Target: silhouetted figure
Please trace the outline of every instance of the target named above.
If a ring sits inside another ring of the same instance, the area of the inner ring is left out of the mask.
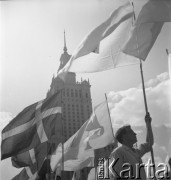
[[[126,178],[127,179],[131,179],[131,177],[135,179],[139,179],[146,180],[146,175],[144,167],[138,168],[138,166],[142,165],[142,161],[141,157],[146,153],[150,151],[153,144],[154,143],[152,130],[151,125],[151,118],[149,114],[149,113],[145,116],[145,120],[147,129],[147,134],[146,143],[141,144],[139,148],[134,148],[133,146],[137,141],[136,134],[131,128],[131,126],[127,125],[120,128],[119,128],[115,134],[115,137],[118,142],[122,144],[121,146],[113,150],[113,151],[110,156],[110,163],[114,162],[113,163],[113,172],[110,172],[110,177],[115,180],[118,179],[122,179]]]

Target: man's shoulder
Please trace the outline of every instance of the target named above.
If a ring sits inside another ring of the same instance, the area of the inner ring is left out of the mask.
[[[122,149],[123,147],[124,146],[119,146],[115,148],[112,152],[116,152]]]
[[[125,150],[124,146],[120,146],[118,147],[113,150],[111,154],[119,154],[123,152],[124,150],[125,152]]]

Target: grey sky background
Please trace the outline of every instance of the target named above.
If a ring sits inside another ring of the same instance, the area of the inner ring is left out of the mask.
[[[66,41],[69,55],[73,52],[76,47],[88,32],[105,20],[113,10],[120,4],[128,1],[126,0],[85,0],[54,0],[15,0],[11,1],[0,1],[0,59],[0,71],[1,76],[0,81],[0,130],[14,117],[27,106],[45,98],[47,92],[50,86],[51,80],[54,74],[56,77],[60,57],[63,52],[64,42],[63,32],[66,31]],[[135,129],[138,133],[139,142],[145,140],[144,118],[145,114],[142,90],[141,89],[141,79],[139,65],[132,65],[102,72],[87,74],[77,74],[77,80],[81,82],[81,78],[85,79],[89,79],[91,86],[91,93],[93,106],[105,100],[105,93],[107,93],[109,102],[111,115],[114,129],[120,124],[125,123],[140,127]],[[168,61],[165,49],[167,48],[171,51],[171,23],[165,23],[160,34],[143,65],[144,78],[146,83],[147,101],[150,113],[153,120],[153,125],[156,139],[154,148],[155,158],[159,161],[163,161],[171,152],[170,125],[171,127],[171,94],[170,81],[168,73]],[[11,167],[10,159],[0,162],[1,178],[7,180],[11,178],[17,173],[16,169]],[[135,8],[139,9],[146,1],[138,0],[134,0]]]

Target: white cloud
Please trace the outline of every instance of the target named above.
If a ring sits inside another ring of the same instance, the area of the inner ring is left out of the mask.
[[[109,105],[113,126],[115,128],[124,124],[139,125],[145,125],[144,120],[145,113],[145,109],[142,88],[140,87],[136,87],[138,88],[132,88],[124,91],[116,92],[110,92],[108,95]],[[168,73],[163,73],[159,75],[154,79],[152,79],[147,82],[146,83],[146,89],[147,103],[150,114],[153,120],[153,125],[160,125],[164,124],[171,125],[170,116],[171,118],[171,106],[170,102],[171,98],[170,91],[171,93],[171,87],[169,78]]]
[[[166,71],[165,73],[163,73],[159,75],[154,79],[151,79],[145,83],[146,88],[150,87],[154,87],[163,82],[164,81],[169,79],[169,75]]]
[[[168,73],[163,73],[159,75],[154,79],[151,79],[145,83],[148,109],[152,118],[153,131],[155,144],[153,148],[154,152],[155,160],[156,164],[164,162],[167,155],[171,155],[169,153],[171,149],[171,140],[170,136],[171,122],[171,82],[169,79]],[[131,88],[127,90],[123,91],[115,92],[109,92],[108,97],[109,105],[114,132],[116,131],[116,129],[124,124],[130,124],[133,128],[136,133],[137,133],[138,143],[142,143],[145,142],[146,136],[146,131],[144,119],[145,113],[144,101],[143,96],[142,87],[138,86],[137,88]],[[145,163],[151,157],[150,152],[143,157]]]

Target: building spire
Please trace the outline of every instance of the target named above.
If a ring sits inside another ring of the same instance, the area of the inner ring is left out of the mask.
[[[67,52],[66,42],[65,33],[65,29],[64,32],[64,50],[63,48],[64,52]]]

